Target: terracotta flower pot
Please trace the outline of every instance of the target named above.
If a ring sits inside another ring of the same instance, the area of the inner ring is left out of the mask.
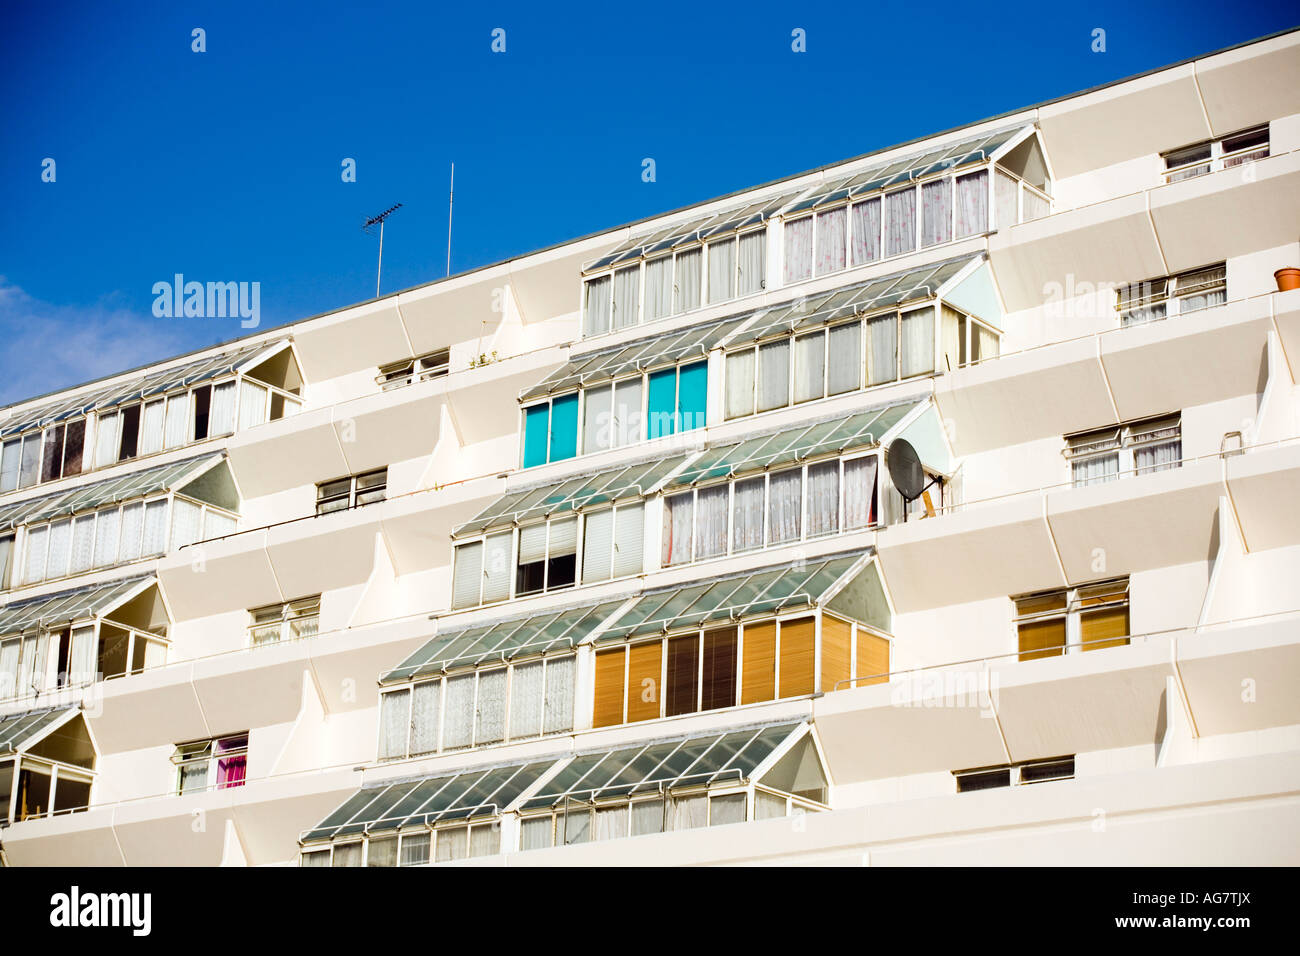
[[[1279,291],[1288,291],[1300,288],[1300,268],[1291,267],[1287,267],[1277,270],[1274,274]]]

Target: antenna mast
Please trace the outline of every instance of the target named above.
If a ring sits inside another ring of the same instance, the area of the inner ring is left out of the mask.
[[[376,298],[380,297],[380,284],[382,272],[383,235],[385,219],[402,207],[403,203],[397,203],[379,214],[366,220],[363,226],[363,230],[368,235],[373,235],[373,229],[374,225],[379,225],[379,255],[376,285]]]
[[[449,211],[447,252],[446,275],[450,275],[451,248],[452,228],[452,220],[454,201],[454,161],[451,165],[451,173],[449,191]]]

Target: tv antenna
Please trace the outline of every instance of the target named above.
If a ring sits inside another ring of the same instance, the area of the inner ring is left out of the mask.
[[[448,229],[447,252],[446,275],[450,277],[451,253],[452,227],[452,219],[454,203],[454,161],[451,165],[449,192],[449,206]]]
[[[402,207],[403,203],[397,203],[379,214],[366,220],[363,225],[363,231],[368,235],[373,235],[373,229],[374,225],[379,225],[379,256],[376,285],[376,299],[380,294],[380,283],[382,271],[382,260],[384,225],[387,218]]]

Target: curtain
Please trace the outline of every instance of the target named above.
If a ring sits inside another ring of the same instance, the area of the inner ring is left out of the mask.
[[[553,835],[554,825],[553,818],[549,813],[543,816],[527,818],[520,821],[521,834],[520,841],[520,851],[548,848],[553,845]]]
[[[21,641],[16,639],[0,644],[0,700],[17,695],[17,676]]]
[[[824,275],[842,270],[846,264],[846,252],[848,208],[847,206],[817,214],[816,231],[816,275]]]
[[[794,402],[798,403],[823,397],[825,389],[825,332],[817,332],[795,339],[795,348]]]
[[[1118,479],[1119,461],[1117,453],[1108,455],[1072,462],[1072,481],[1074,487],[1082,487],[1094,484],[1099,484]]]
[[[641,440],[643,434],[642,425],[642,381],[640,377],[636,377],[619,381],[615,385],[613,404],[613,420],[611,424],[611,437],[615,447],[621,447]]]
[[[741,236],[739,240],[739,270],[737,296],[744,296],[760,292],[765,286],[765,255],[767,236],[765,229]]]
[[[802,488],[802,469],[794,469],[772,474],[769,481],[769,515],[770,543],[775,544],[799,540],[801,534]]]
[[[664,803],[663,798],[633,803],[631,807],[631,832],[633,836],[646,834],[659,833],[663,831],[664,819]]]
[[[581,575],[583,583],[608,580],[611,575],[611,557],[613,545],[613,509],[608,509],[587,514],[585,518],[582,569]]]
[[[52,578],[58,578],[68,575],[71,556],[72,522],[69,518],[55,523],[50,526],[47,566],[47,577]]]
[[[856,321],[829,329],[827,364],[827,390],[830,396],[858,389],[861,384],[862,346],[861,323]]]
[[[75,518],[73,522],[73,540],[70,570],[75,573],[89,569],[93,562],[93,550],[96,516],[91,514]]]
[[[965,341],[966,323],[963,315],[943,303],[940,315],[940,341],[941,357],[940,372],[956,369],[965,363],[966,357]]]
[[[812,275],[813,256],[813,218],[809,216],[795,221],[787,221],[784,225],[784,283],[788,284],[808,278]]]
[[[731,794],[718,797],[713,797],[710,801],[710,807],[709,826],[715,826],[746,822],[746,804],[747,800],[745,794]]]
[[[897,355],[897,334],[898,318],[896,312],[872,317],[867,320],[867,348],[868,386],[893,381],[898,378]]]
[[[209,436],[214,437],[233,432],[235,428],[235,395],[236,383],[232,381],[216,385],[213,390],[209,416]]]
[[[400,844],[400,866],[420,865],[428,863],[431,837],[430,833],[411,833],[401,835]]]
[[[443,750],[462,749],[471,745],[475,714],[475,675],[471,674],[451,678],[446,681],[446,700],[444,722]]]
[[[664,566],[688,562],[691,557],[691,536],[693,520],[693,493],[664,498],[664,536],[662,554]]]
[[[511,674],[510,709],[510,739],[537,736],[541,734],[542,726],[543,688],[543,662],[539,660],[514,667]]]
[[[545,674],[546,685],[544,707],[543,734],[567,732],[573,728],[575,658],[570,655],[562,658],[550,658],[546,661]]]
[[[165,437],[164,446],[169,449],[179,447],[188,443],[191,435],[190,416],[191,397],[189,393],[171,396],[167,402]],[[260,391],[265,395],[265,390],[259,387]],[[148,410],[146,406],[146,418]]]
[[[123,506],[121,524],[121,540],[119,552],[120,559],[124,561],[133,560],[141,556],[141,540],[143,520],[144,505],[141,501]]]
[[[868,527],[873,523],[872,503],[876,483],[877,457],[873,455],[844,462],[844,518],[846,531]]]
[[[614,275],[612,314],[612,328],[617,329],[629,328],[638,324],[638,312],[640,292],[640,266],[618,270]]]
[[[10,579],[10,573],[14,550],[15,534],[0,536],[0,590],[6,590],[11,586]]]
[[[367,867],[395,867],[397,863],[397,836],[383,838],[369,838],[366,857]]]
[[[596,812],[596,828],[595,839],[598,841],[628,837],[628,827],[629,807],[624,804],[612,807],[601,807]]]
[[[756,794],[755,819],[759,820],[777,818],[786,816],[787,810],[787,802],[785,798],[759,790]]]
[[[162,451],[164,445],[164,400],[158,400],[144,405],[139,442],[141,455]],[[176,447],[173,443],[167,447]]]
[[[21,440],[13,440],[3,444],[3,448],[0,452],[0,492],[8,492],[16,489],[18,485],[19,465],[21,446]]]
[[[1047,216],[1050,211],[1050,203],[1031,189],[1023,189],[1023,221],[1031,221]]]
[[[246,379],[241,382],[239,408],[239,429],[243,429],[264,423],[267,419],[266,401],[267,389]]]
[[[1137,475],[1166,470],[1178,467],[1181,456],[1181,439],[1170,442],[1136,448],[1134,452],[1134,462]]]
[[[808,536],[827,535],[839,530],[839,462],[835,460],[808,466]]]
[[[852,208],[853,264],[858,265],[877,260],[880,256],[881,199],[876,198],[855,204]]]
[[[199,537],[201,514],[201,507],[194,503],[178,497],[174,503],[172,521],[171,550],[175,550],[195,542]]]
[[[999,229],[1003,229],[1018,222],[1018,203],[1019,181],[997,169],[994,183],[995,221],[994,225]]]
[[[736,240],[733,238],[708,244],[708,302],[712,303],[726,301],[735,297],[734,284],[736,269]]]
[[[507,671],[504,667],[479,674],[477,699],[475,744],[484,744],[502,741],[505,732]]]
[[[668,255],[646,263],[646,284],[644,306],[644,318],[647,322],[668,316],[672,307],[672,281],[673,261],[672,256]]]
[[[988,170],[980,171],[956,178],[956,238],[984,234],[988,229]]]
[[[360,842],[346,844],[334,845],[331,863],[332,867],[361,867],[362,846]]]
[[[755,354],[753,348],[727,354],[725,369],[726,384],[725,417],[729,419],[751,415],[754,411],[754,376]]]
[[[693,796],[682,798],[672,798],[670,802],[669,815],[669,830],[685,830],[703,827],[707,825],[708,798],[704,796]]]
[[[786,406],[790,403],[790,343],[788,338],[760,346],[758,359],[759,373],[758,396],[758,408],[760,412]]]
[[[900,356],[901,374],[903,378],[934,370],[934,313],[933,306],[902,314],[900,341]]]
[[[611,304],[611,280],[608,275],[600,278],[588,281],[585,288],[586,294],[584,322],[584,335],[597,335],[610,331]]]
[[[929,246],[950,241],[952,237],[952,180],[948,177],[922,184],[922,247]]]
[[[410,724],[410,754],[414,756],[435,752],[438,748],[439,724],[442,684],[439,679],[418,684],[413,688]]]
[[[676,255],[675,301],[674,313],[686,312],[698,308],[701,302],[702,266],[702,250],[698,248]]]
[[[143,555],[152,555],[161,553],[165,550],[168,503],[165,499],[145,503],[143,530]]]
[[[381,730],[379,752],[379,759],[401,758],[406,756],[407,750],[408,733],[410,725],[410,703],[411,691],[407,689],[381,694]]]
[[[511,550],[513,542],[513,532],[505,532],[489,536],[486,540],[483,555],[483,604],[503,600],[509,597],[511,574]],[[545,525],[537,526],[544,536]]]
[[[435,860],[439,862],[468,858],[468,831],[466,827],[442,828],[437,833]]]
[[[612,399],[613,389],[612,385],[598,388],[589,388],[584,391],[583,437],[582,452],[586,454],[612,447]]]
[[[76,628],[72,631],[69,664],[69,682],[74,685],[94,681],[96,674],[97,643],[94,625],[89,625]]]
[[[202,535],[203,540],[222,537],[233,533],[237,527],[237,522],[235,518],[218,512],[209,510],[204,516]]]
[[[728,534],[728,486],[724,484],[699,491],[697,505],[698,511],[697,530],[698,543],[695,556],[697,560],[722,555],[727,552]]]
[[[105,567],[117,562],[120,525],[120,512],[117,507],[100,510],[97,515],[96,538],[94,552],[93,567]]]
[[[916,203],[915,186],[886,195],[884,212],[885,256],[889,257],[913,250],[916,246]]]
[[[26,553],[24,563],[24,583],[33,583],[43,580],[46,575],[46,555],[48,543],[49,530],[47,526],[29,530],[26,539]]]
[[[482,582],[484,546],[482,542],[475,542],[455,547],[452,604],[453,610],[479,605]]]
[[[41,460],[41,433],[27,435],[23,443],[19,477],[19,486],[25,488],[35,484],[40,480]]]
[[[733,496],[733,550],[737,552],[762,547],[764,542],[764,478],[759,476],[734,483]]]
[[[95,463],[96,467],[104,467],[113,463],[117,460],[119,415],[113,414],[97,416],[96,431],[96,442]]]
[[[591,811],[586,809],[575,809],[566,813],[556,814],[557,827],[556,840],[557,845],[579,844],[589,842],[591,838]]]
[[[615,517],[617,534],[613,537],[613,577],[621,577],[639,573],[643,570],[645,517],[643,503],[621,505],[618,509]]]

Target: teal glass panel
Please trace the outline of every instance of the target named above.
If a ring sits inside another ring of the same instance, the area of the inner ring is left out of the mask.
[[[704,427],[706,423],[708,388],[708,365],[706,360],[681,367],[679,381],[679,417],[680,429],[684,431]]]
[[[677,368],[669,368],[652,373],[649,377],[647,417],[648,438],[652,439],[673,434],[677,431],[676,403],[677,399]]]
[[[547,402],[524,409],[524,435],[523,468],[546,464],[549,435],[550,406]]]
[[[552,403],[550,441],[550,461],[555,462],[575,457],[577,453],[578,417],[579,398],[577,393],[555,399]]]

